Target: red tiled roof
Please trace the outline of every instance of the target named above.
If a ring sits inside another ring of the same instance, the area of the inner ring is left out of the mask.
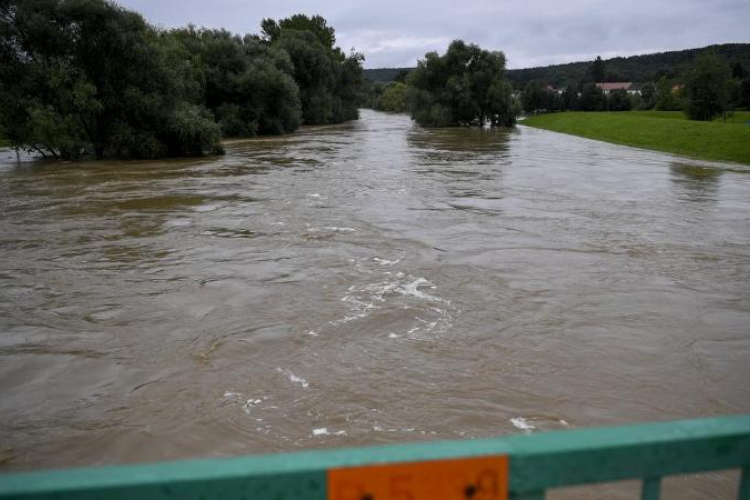
[[[632,82],[606,82],[602,83],[596,83],[596,86],[604,91],[619,90],[628,90],[632,86]]]

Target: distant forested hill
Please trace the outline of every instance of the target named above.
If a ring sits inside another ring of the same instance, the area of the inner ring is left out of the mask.
[[[605,60],[606,81],[626,81],[641,82],[658,80],[661,76],[676,77],[691,63],[697,54],[706,49],[714,49],[731,63],[739,62],[750,73],[750,43],[714,45],[708,47],[626,57],[619,57]],[[571,83],[577,83],[589,77],[592,61],[587,61],[531,68],[508,70],[506,75],[516,88],[522,88],[529,80],[541,80],[558,88]],[[401,71],[408,68],[383,68],[379,69],[364,69],[364,77],[375,82],[384,82],[391,81]]]
[[[400,72],[405,70],[408,71],[415,68],[380,68],[376,69],[363,69],[363,76],[367,79],[373,82],[388,82],[393,81]]]

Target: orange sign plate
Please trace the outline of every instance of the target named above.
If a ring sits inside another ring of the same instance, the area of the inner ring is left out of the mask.
[[[328,500],[508,500],[508,467],[509,461],[507,456],[485,457],[397,464],[379,465],[334,469],[328,471]]]

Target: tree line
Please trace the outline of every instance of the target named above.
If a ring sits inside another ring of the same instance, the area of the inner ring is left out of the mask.
[[[700,120],[711,120],[719,116],[724,116],[732,110],[750,109],[750,77],[741,62],[734,62],[731,66],[723,56],[714,50],[706,50],[696,56],[692,63],[673,79],[663,75],[657,82],[645,82],[634,92],[618,89],[605,92],[594,82],[604,82],[607,64],[599,56],[590,66],[590,73],[581,81],[567,85],[563,90],[556,89],[543,80],[533,80],[526,83],[521,94],[522,107],[528,113],[559,111],[627,111],[632,109],[670,111],[683,110],[689,119]]]
[[[363,56],[355,52],[345,54],[336,46],[335,30],[320,16],[295,15],[281,20],[263,19],[260,33],[241,36],[227,31],[192,27],[162,30],[149,25],[140,15],[106,0],[0,0],[0,134],[16,147],[33,151],[45,157],[72,159],[89,157],[131,159],[202,155],[222,152],[221,137],[250,137],[263,134],[282,134],[294,131],[302,124],[328,124],[357,119]]]
[[[461,40],[454,40],[443,55],[433,52],[427,53],[414,70],[402,71],[395,76],[395,81],[384,83],[369,82],[360,97],[361,105],[379,110],[394,112],[408,112],[418,124],[429,127],[478,126],[506,127],[514,125],[520,109],[513,97],[513,90],[505,75],[506,59],[503,52],[485,50],[474,44],[468,44]]]
[[[698,55],[706,50],[712,50],[733,64],[740,64],[746,68],[750,68],[750,43],[713,45],[708,47],[625,57],[618,57],[605,60],[606,68],[602,78],[595,81],[610,82],[621,81],[644,82],[657,82],[663,77],[673,79],[684,73],[693,63]],[[508,69],[505,74],[516,90],[521,91],[529,81],[535,80],[544,81],[557,88],[563,88],[591,78],[591,61],[569,63],[520,69]],[[364,69],[364,76],[368,81],[386,83],[392,81],[402,72],[409,71],[414,68],[377,68],[379,69]]]
[[[707,47],[625,57],[617,57],[604,60],[606,67],[602,76],[594,81],[605,82],[627,81],[638,82],[657,82],[663,77],[674,79],[685,73],[692,66],[699,54],[711,50],[733,64],[738,63],[750,69],[750,43],[713,45]],[[563,88],[592,78],[592,61],[577,62],[521,69],[508,70],[508,77],[518,91],[523,89],[527,83],[533,80],[541,80],[557,88]]]

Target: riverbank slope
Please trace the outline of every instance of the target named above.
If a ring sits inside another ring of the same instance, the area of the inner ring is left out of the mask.
[[[750,118],[750,113],[738,113],[727,122],[721,121],[706,122],[688,121],[681,113],[655,112],[601,112],[597,113],[583,112],[561,112],[530,117],[518,123],[526,126],[575,135],[596,140],[671,153],[709,160],[729,161],[750,164],[750,125],[745,124]]]

